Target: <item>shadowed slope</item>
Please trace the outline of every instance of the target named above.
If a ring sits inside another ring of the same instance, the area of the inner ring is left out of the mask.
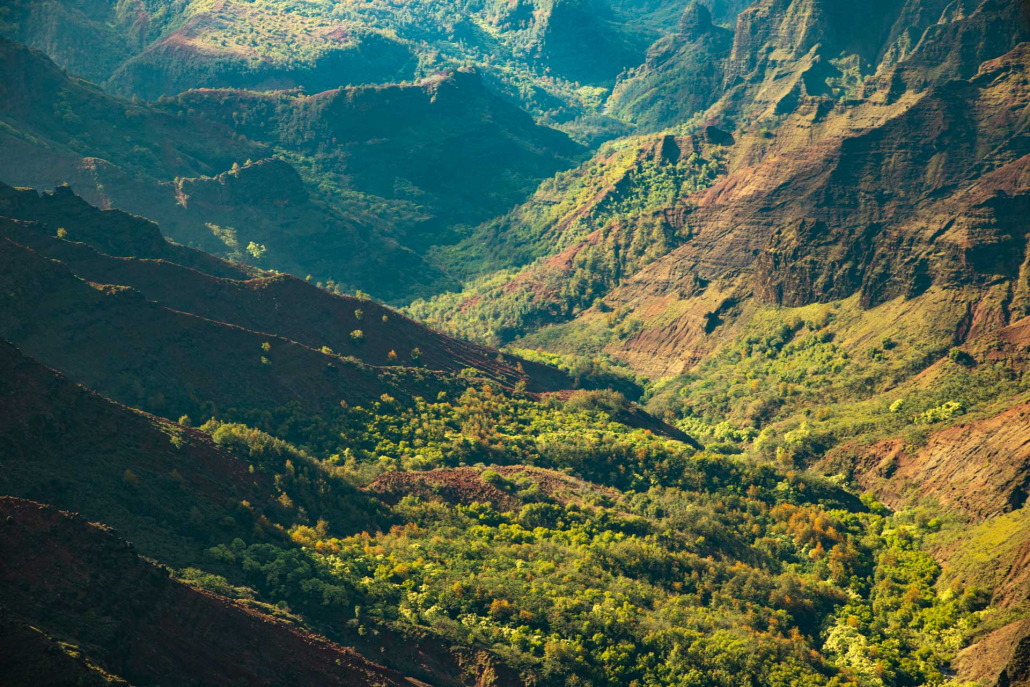
[[[284,683],[296,685],[410,685],[401,675],[367,661],[351,651],[210,594],[170,580],[167,571],[140,557],[133,549],[107,529],[38,503],[0,496],[0,587],[9,617],[2,621],[19,623],[20,631],[0,634],[0,643],[6,647],[26,633],[23,623],[29,623],[72,644],[104,670],[136,683],[235,685],[260,685]],[[32,654],[7,659],[13,672]]]

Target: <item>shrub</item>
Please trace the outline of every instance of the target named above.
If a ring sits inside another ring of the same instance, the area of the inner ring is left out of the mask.
[[[353,330],[350,334],[350,338],[354,343],[358,344],[363,343],[365,338],[362,330]]]
[[[247,251],[255,260],[260,260],[264,256],[267,251],[266,246],[250,241],[246,249]]]
[[[623,394],[610,390],[597,390],[595,391],[576,391],[565,403],[566,410],[573,411],[601,411],[614,414],[626,409],[628,405]]]
[[[519,524],[524,528],[530,530],[540,527],[551,529],[556,528],[559,521],[564,514],[564,510],[553,504],[543,503],[533,503],[523,506],[519,514],[518,519]]]
[[[964,366],[969,366],[975,363],[975,359],[968,353],[956,347],[949,350],[949,359],[955,363]]]
[[[505,481],[504,477],[498,472],[489,469],[483,471],[480,475],[483,481],[496,486],[502,485]]]
[[[931,424],[952,419],[965,413],[962,403],[957,401],[948,401],[938,406],[926,411],[920,416],[920,420],[927,424]]]

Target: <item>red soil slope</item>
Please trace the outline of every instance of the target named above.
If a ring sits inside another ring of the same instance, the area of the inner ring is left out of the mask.
[[[167,572],[146,560],[107,529],[48,506],[10,497],[0,497],[0,598],[4,598],[5,622],[26,623],[73,645],[100,667],[133,683],[169,685],[304,685],[388,686],[413,684],[400,675],[370,662],[347,649],[230,602],[169,579]],[[18,664],[33,657],[11,651],[26,627],[20,623],[18,632],[0,632],[0,657],[6,662],[5,675],[24,675]],[[19,685],[38,685],[32,675]]]

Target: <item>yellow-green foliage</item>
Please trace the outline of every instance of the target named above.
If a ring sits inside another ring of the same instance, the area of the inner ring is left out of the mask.
[[[996,589],[1011,573],[1012,561],[1019,559],[1019,553],[1030,546],[1030,511],[1024,508],[996,516],[978,524],[952,523],[932,538],[934,546],[947,547],[950,551],[943,578],[946,584],[956,583],[984,589]]]
[[[931,292],[922,303],[889,303],[867,312],[858,308],[856,299],[795,309],[770,309],[757,312],[740,334],[692,373],[660,384],[650,404],[653,410],[680,416],[680,427],[700,438],[711,435],[713,427],[727,422],[733,427],[751,432],[745,442],[763,431],[758,447],[771,455],[779,445],[781,457],[791,460],[811,460],[842,440],[860,438],[875,440],[901,435],[914,442],[921,441],[927,425],[954,422],[966,412],[1017,396],[1029,383],[1005,365],[967,363],[947,354],[952,345],[948,328],[932,324],[953,309],[953,302],[938,303]],[[934,363],[937,371],[932,384],[923,383],[918,374]],[[805,423],[805,441],[790,441],[791,433]]]
[[[939,685],[944,667],[974,625],[983,597],[959,584],[938,584],[940,570],[920,544],[940,523],[891,515],[870,497],[859,501],[826,479],[744,458],[705,452],[613,421],[626,402],[615,392],[585,392],[566,401],[513,397],[486,383],[406,407],[388,396],[365,407],[346,407],[329,416],[310,417],[295,406],[247,418],[265,429],[211,420],[204,427],[216,441],[250,459],[282,489],[277,509],[295,516],[288,533],[261,527],[260,515],[242,509],[237,516],[255,518],[254,537],[221,542],[210,549],[208,564],[237,572],[233,583],[190,570],[190,582],[218,589],[244,582],[263,599],[365,637],[381,625],[416,626],[452,642],[472,642],[546,685],[597,685]],[[469,496],[457,501],[406,496],[377,515],[378,531],[362,526],[356,512],[342,510],[345,501],[370,513],[373,504],[345,485],[367,482],[387,471],[481,465],[461,477],[501,490],[514,505],[504,511]],[[559,470],[591,481],[566,502],[534,473],[499,473],[495,465],[528,465]],[[813,429],[803,424],[786,433],[780,446],[793,450],[812,443]],[[731,442],[752,438],[725,423],[713,426],[712,437]],[[756,349],[784,351],[791,343],[783,337],[752,342]],[[305,445],[304,451],[276,436]]]
[[[642,152],[654,139],[632,139],[633,145],[603,152],[578,170],[562,173],[542,185],[531,200],[508,215],[477,228],[470,239],[440,253],[439,257],[460,274],[473,277],[461,293],[450,293],[410,304],[409,314],[447,332],[491,344],[506,343],[542,325],[571,318],[645,266],[664,255],[689,237],[689,229],[674,228],[654,211],[673,205],[676,200],[712,184],[719,173],[719,162],[693,154],[678,162],[663,161]],[[579,244],[570,266],[549,264],[543,258]]]
[[[877,685],[934,684],[953,647],[952,637],[974,610],[963,593],[933,591],[940,570],[905,528],[882,517],[883,507],[865,508],[824,482],[727,457],[683,454],[678,469],[668,453],[648,454],[634,467],[647,479],[636,491],[595,490],[578,503],[552,500],[528,475],[511,479],[486,469],[479,476],[522,502],[506,513],[480,502],[458,504],[405,497],[390,511],[395,527],[377,534],[337,535],[330,523],[298,524],[289,531],[295,546],[239,540],[212,548],[211,560],[243,570],[246,580],[270,600],[282,600],[317,617],[348,618],[351,630],[365,635],[380,623],[414,625],[444,637],[483,646],[549,684],[578,685],[586,677],[594,685],[677,684],[734,685],[845,685],[857,677]],[[486,418],[512,432],[528,412],[537,430],[564,424],[576,434],[606,425],[600,414],[498,402],[472,391],[444,413],[442,404],[419,405],[400,423],[378,406],[362,419],[387,453],[411,440],[429,454],[442,438],[417,419],[440,415],[465,418],[462,432],[483,436]],[[586,465],[579,469],[604,485],[632,484],[622,474]],[[354,452],[333,462],[338,472],[349,473],[375,457]],[[497,433],[487,440],[513,446],[519,435]],[[652,440],[622,433],[639,450]]]

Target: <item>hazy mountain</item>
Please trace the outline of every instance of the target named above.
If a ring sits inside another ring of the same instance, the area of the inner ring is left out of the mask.
[[[0,591],[0,671],[15,684],[391,684],[597,687],[635,685],[890,687],[1019,685],[1026,682],[1030,467],[1030,136],[1030,6],[998,0],[881,0],[859,6],[824,0],[697,0],[364,3],[51,0],[9,3],[0,19],[0,257]]]

